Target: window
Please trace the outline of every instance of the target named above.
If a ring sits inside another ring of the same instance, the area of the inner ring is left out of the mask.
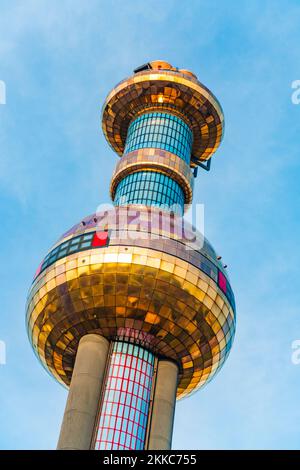
[[[182,189],[178,183],[169,177],[157,172],[144,171],[133,173],[127,176],[118,184],[114,201],[115,205],[139,204],[159,206],[168,210],[174,206],[174,212],[180,215],[183,215],[184,199],[184,194]]]
[[[74,237],[67,241],[62,243],[48,253],[44,260],[36,272],[35,278],[45,269],[51,265],[56,261],[62,258],[67,255],[93,248],[107,246],[109,242],[109,233],[106,231],[102,232],[91,232]]]
[[[168,113],[152,112],[154,113],[146,113],[140,116],[131,123],[128,130],[124,154],[142,148],[159,148],[173,153],[182,158],[185,162],[189,164],[191,155],[191,150],[193,137],[191,129],[183,120],[176,116]]]
[[[107,449],[140,450],[144,449],[147,422],[154,367],[154,355],[141,347],[125,342],[115,342],[110,360],[110,364],[106,379],[106,385],[96,438],[95,449],[100,450]],[[124,378],[129,376],[129,380]]]

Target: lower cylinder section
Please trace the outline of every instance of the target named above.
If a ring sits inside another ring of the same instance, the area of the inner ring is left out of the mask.
[[[126,450],[141,450],[145,448],[145,442],[148,420],[150,400],[154,370],[154,363],[155,359],[153,354],[140,346],[125,342],[115,342],[112,347],[110,360],[100,412],[98,429],[96,433],[95,446],[95,450],[115,450],[119,449]]]
[[[80,340],[76,357],[72,378],[57,449],[62,450],[86,450],[90,449],[103,450],[156,450],[171,449],[171,444],[178,375],[178,367],[174,362],[164,359],[157,359],[153,353],[141,346],[124,341],[116,341],[110,344],[102,335],[88,334]]]
[[[85,450],[90,449],[93,438],[95,422],[97,416],[101,389],[102,384],[105,372],[109,343],[104,337],[94,334],[88,334],[80,340],[77,353],[72,377],[66,406],[60,433],[57,450]]]

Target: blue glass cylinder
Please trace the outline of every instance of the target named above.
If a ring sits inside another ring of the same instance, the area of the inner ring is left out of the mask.
[[[156,112],[144,114],[132,121],[128,130],[124,154],[143,148],[159,148],[173,153],[183,159],[186,163],[190,163],[192,143],[193,141],[191,129],[183,120],[176,116],[168,113]]]

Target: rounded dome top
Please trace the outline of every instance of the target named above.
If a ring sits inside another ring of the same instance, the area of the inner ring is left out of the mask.
[[[224,119],[222,108],[217,99],[209,89],[202,84],[192,72],[184,69],[179,69],[166,62],[160,60],[151,62],[137,68],[132,76],[123,80],[110,92],[105,101],[102,111],[102,128],[105,136],[114,151],[121,156],[124,151],[128,128],[131,121],[139,114],[149,110],[159,110],[177,113],[189,124],[193,133],[193,141],[191,166],[195,166],[202,161],[209,160],[220,144],[223,135]]]

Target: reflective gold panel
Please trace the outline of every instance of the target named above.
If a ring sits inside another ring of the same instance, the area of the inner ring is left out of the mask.
[[[94,214],[76,225],[59,240],[45,258],[29,292],[27,307],[27,319],[28,331],[34,350],[48,371],[60,382],[69,385],[79,339],[86,333],[98,333],[110,339],[125,339],[145,346],[159,356],[167,357],[176,361],[180,368],[178,398],[191,393],[209,381],[226,359],[233,339],[235,327],[235,310],[234,299],[227,275],[210,244],[198,233],[195,240],[191,242],[192,227],[179,216],[172,216],[162,210],[140,206],[118,207],[109,213]],[[133,227],[126,216],[134,210],[136,214]],[[130,239],[134,229],[135,239]]]

